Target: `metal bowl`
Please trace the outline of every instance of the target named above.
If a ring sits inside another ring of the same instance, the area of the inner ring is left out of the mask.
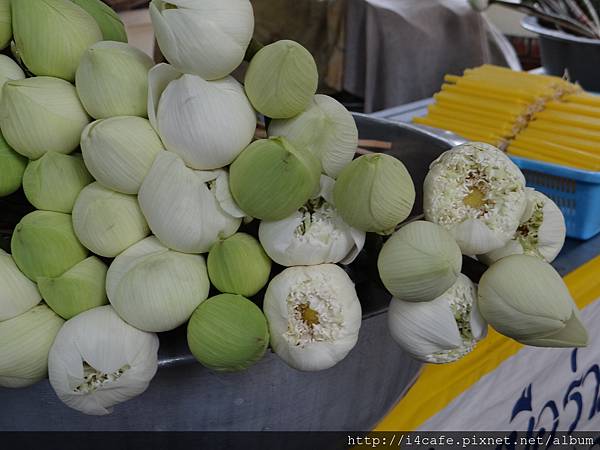
[[[551,75],[563,76],[567,70],[570,80],[579,83],[586,90],[600,92],[600,40],[581,37],[543,26],[536,17],[526,16],[522,21],[522,26],[527,30],[538,34],[540,38],[541,57],[543,66],[546,72]]]

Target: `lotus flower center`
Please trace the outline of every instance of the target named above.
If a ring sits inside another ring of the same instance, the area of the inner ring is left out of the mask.
[[[300,315],[302,319],[307,325],[307,326],[312,327],[319,324],[319,316],[317,312],[310,308],[309,304],[299,304],[296,308]]]
[[[530,218],[519,226],[516,233],[516,238],[523,248],[525,254],[531,254],[537,256],[541,256],[538,249],[539,239],[539,231],[544,219],[544,215],[543,211],[544,203],[540,201],[535,204],[535,205]]]
[[[125,365],[116,371],[111,373],[104,373],[94,368],[85,361],[83,365],[84,370],[83,383],[74,388],[74,392],[79,392],[85,394],[91,393],[119,379],[126,371],[130,369],[130,365]]]
[[[338,338],[343,327],[343,319],[342,310],[332,286],[326,276],[322,274],[311,279],[302,281],[292,287],[287,299],[288,313],[288,324],[287,331],[284,336],[292,345],[303,346],[309,343],[320,342],[333,342]]]
[[[310,200],[298,210],[302,216],[301,221],[295,231],[295,237],[302,242],[322,243],[327,245],[341,237],[340,224],[341,219],[334,207],[323,198],[319,198]]]
[[[482,191],[477,188],[474,188],[465,196],[464,201],[465,205],[469,206],[476,209],[480,209],[484,205],[484,201],[485,197]]]

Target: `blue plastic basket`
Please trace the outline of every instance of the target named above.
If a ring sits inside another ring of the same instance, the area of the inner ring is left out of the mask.
[[[565,218],[567,230],[567,236],[584,240],[589,239],[600,232],[600,172],[593,172],[512,156],[511,158],[523,172],[527,181],[527,185],[547,195],[559,206]]]

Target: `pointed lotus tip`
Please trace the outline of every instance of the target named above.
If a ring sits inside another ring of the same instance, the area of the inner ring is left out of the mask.
[[[542,347],[555,347],[560,348],[583,347],[587,347],[589,338],[587,330],[580,320],[577,313],[574,311],[570,319],[566,322],[564,327],[559,330],[545,336],[526,340],[520,340],[521,343],[528,345]]]

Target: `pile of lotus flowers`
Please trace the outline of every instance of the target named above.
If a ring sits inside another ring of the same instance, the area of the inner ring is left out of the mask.
[[[13,232],[10,254],[0,252],[0,386],[26,387],[46,377],[62,402],[86,414],[108,414],[113,406],[145,391],[157,370],[158,333],[186,325],[189,350],[201,364],[214,371],[242,371],[261,359],[269,347],[292,368],[307,371],[326,370],[346,357],[358,341],[362,310],[353,282],[342,267],[351,263],[363,249],[367,232],[390,236],[377,260],[382,282],[394,296],[389,311],[390,333],[405,351],[426,362],[449,362],[467,354],[485,334],[488,324],[524,344],[546,346],[585,346],[587,336],[573,302],[560,277],[549,264],[559,251],[565,238],[564,219],[550,198],[526,189],[523,175],[500,150],[481,144],[466,144],[448,151],[433,163],[424,187],[426,220],[402,225],[414,209],[415,185],[401,161],[383,153],[355,157],[359,134],[351,114],[334,98],[317,94],[318,72],[312,55],[297,42],[283,40],[262,47],[251,41],[255,21],[249,0],[153,0],[149,6],[158,44],[168,63],[154,65],[152,59],[129,44],[119,16],[98,0],[0,0],[0,36],[5,47],[12,43],[13,57],[0,57],[0,194],[7,195],[21,188],[36,211],[24,216]],[[476,256],[491,266],[477,286],[461,273],[462,254]],[[244,84],[229,75],[247,59]],[[267,139],[255,139],[258,118],[265,118]]]

